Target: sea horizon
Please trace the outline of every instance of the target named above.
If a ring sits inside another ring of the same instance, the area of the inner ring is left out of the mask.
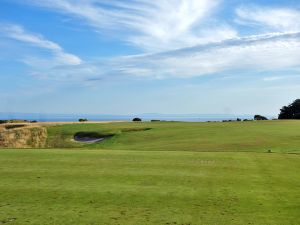
[[[90,121],[131,121],[133,118],[138,117],[145,121],[157,120],[166,121],[198,122],[215,121],[231,120],[242,119],[240,120],[249,119],[253,119],[254,115],[248,114],[249,115],[233,114],[174,114],[152,113],[130,114],[121,115],[105,114],[63,114],[55,113],[51,114],[41,113],[24,113],[0,112],[0,120],[23,120],[43,122],[75,122],[82,118],[86,119]],[[275,116],[267,115],[267,118],[271,119],[276,118]]]

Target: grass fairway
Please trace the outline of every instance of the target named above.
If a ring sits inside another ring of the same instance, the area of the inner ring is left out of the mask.
[[[212,151],[243,152],[247,151],[256,152],[266,152],[270,150],[273,152],[299,152],[300,148],[300,121],[255,121],[251,122],[209,123],[160,122],[130,123],[94,124],[76,124],[56,126],[48,128],[49,139],[47,144],[51,148],[73,148],[104,149],[119,150],[147,150],[155,151],[159,150],[168,151]],[[95,131],[105,134],[116,134],[113,138],[101,143],[91,144],[83,144],[72,141],[74,134],[83,131]],[[151,128],[150,130],[142,131],[133,131],[137,129],[144,129]]]
[[[0,221],[4,224],[84,224],[236,224],[300,224],[299,214],[300,210],[300,155],[284,154],[250,153],[218,153],[174,152],[118,151],[60,150],[0,150],[0,157],[0,197]]]
[[[270,122],[225,123],[135,123],[89,124],[54,126],[48,129],[50,147],[64,146],[69,148],[57,149],[32,149],[22,150],[0,149],[0,224],[30,225],[68,225],[117,224],[133,225],[137,224],[218,225],[226,224],[291,225],[300,224],[300,123],[296,121],[268,121]],[[116,134],[113,138],[97,144],[80,144],[70,141],[74,134],[80,131],[95,131],[105,134]],[[135,131],[144,128],[153,128],[145,131]],[[272,149],[272,153],[266,153],[267,149]],[[79,149],[69,149],[74,146]]]

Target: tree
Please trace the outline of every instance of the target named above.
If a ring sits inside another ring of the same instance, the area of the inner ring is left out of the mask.
[[[280,110],[280,115],[279,113],[278,119],[300,119],[300,99],[297,99],[292,103],[287,106],[283,106]]]
[[[255,115],[254,118],[254,120],[269,120],[265,117],[260,115]]]
[[[131,121],[136,122],[141,122],[143,120],[140,118],[135,118]]]
[[[79,121],[80,122],[87,122],[88,120],[84,118],[80,118]]]

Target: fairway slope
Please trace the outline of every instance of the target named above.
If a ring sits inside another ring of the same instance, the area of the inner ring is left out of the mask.
[[[51,148],[77,148],[100,149],[122,150],[181,151],[225,151],[230,152],[234,151],[275,152],[299,152],[300,148],[300,121],[254,121],[250,122],[230,122],[224,123],[220,122],[208,123],[165,122],[124,123],[98,124],[71,124],[48,127],[48,141],[47,146]],[[101,135],[105,136],[114,135],[112,138],[101,143],[89,144],[76,143],[72,141],[74,136],[78,132],[96,132]]]

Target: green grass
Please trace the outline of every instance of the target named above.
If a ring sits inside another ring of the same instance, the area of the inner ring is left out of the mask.
[[[44,224],[195,224],[286,224],[300,224],[299,212],[300,208],[300,156],[292,154],[244,153],[228,153],[166,152],[87,150],[78,151],[74,150],[1,150],[0,155],[0,203],[0,222],[12,221],[8,224]]]
[[[300,224],[300,121],[267,121],[269,122],[199,123],[182,123],[176,122],[146,123],[83,124],[48,127],[48,147],[65,147],[56,149],[27,149],[23,150],[5,149],[0,150],[0,224],[29,225],[67,225],[118,224],[131,225],[140,224],[185,225],[189,224],[198,225],[243,225],[247,224],[264,225],[293,225]],[[76,132],[97,132],[104,135],[115,134],[113,138],[97,144],[80,144],[71,140]],[[269,148],[275,153],[266,153]]]
[[[300,121],[256,121],[254,122],[211,123],[183,123],[177,122],[133,123],[95,124],[63,125],[48,128],[49,137],[48,146],[59,148],[68,148],[72,147],[120,150],[149,150],[154,151],[158,150],[185,151],[245,151],[266,152],[271,149],[274,152],[294,152],[300,150]],[[80,144],[71,140],[76,132],[87,132],[89,131],[96,131],[102,134],[116,134],[113,138],[102,143],[90,144]],[[143,131],[134,131],[128,132],[128,129],[136,129],[138,128],[152,128],[151,130]]]

